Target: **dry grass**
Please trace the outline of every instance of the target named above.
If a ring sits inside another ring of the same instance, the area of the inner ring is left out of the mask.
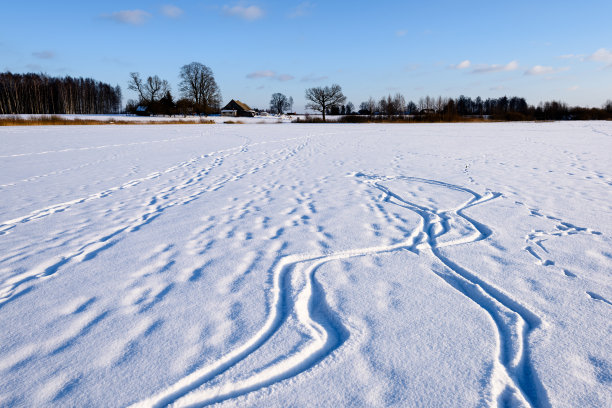
[[[354,124],[364,124],[383,123],[387,124],[428,123],[469,123],[488,122],[503,121],[501,120],[489,119],[478,117],[467,117],[455,116],[451,118],[443,118],[437,115],[409,117],[407,116],[402,117],[400,116],[391,117],[385,116],[355,115],[348,115],[346,116],[334,117],[324,123],[321,117],[313,117],[297,118],[291,123],[323,123]]]
[[[134,121],[118,119],[97,120],[93,119],[81,119],[77,118],[73,119],[64,118],[60,116],[52,115],[43,115],[41,116],[33,116],[25,118],[17,116],[0,117],[0,126],[26,126],[61,125],[156,125],[179,124],[214,124],[214,121],[201,118],[185,120],[169,120],[165,121],[143,120]]]
[[[237,120],[239,121],[235,121],[229,120],[231,121],[226,121],[222,123],[227,124],[243,124],[246,122],[241,121]]]
[[[338,123],[396,123],[400,124],[413,123],[471,123],[490,122],[494,120],[480,117],[463,117],[458,115],[451,117],[442,117],[438,115],[414,116],[415,117],[401,116],[390,117],[386,116],[347,115],[339,118]]]

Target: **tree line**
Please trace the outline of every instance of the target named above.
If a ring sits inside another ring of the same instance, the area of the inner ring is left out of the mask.
[[[320,112],[324,122],[327,115],[344,115],[341,121],[350,122],[381,121],[457,121],[474,118],[511,121],[516,120],[607,120],[612,119],[612,100],[608,100],[601,108],[570,107],[566,103],[558,101],[541,102],[538,106],[529,105],[524,98],[518,97],[483,98],[479,97],[474,99],[462,95],[457,98],[432,97],[428,96],[421,98],[416,102],[406,100],[402,94],[389,95],[378,100],[371,97],[359,105],[359,110],[354,113],[354,107],[351,102],[344,104],[346,100],[339,85],[335,84],[330,87],[316,87],[307,89],[305,95],[308,101],[307,108]]]
[[[416,102],[410,101],[406,102],[401,94],[381,98],[378,102],[371,98],[367,101],[360,104],[359,114],[386,118],[408,117],[415,120],[434,121],[455,121],[468,118],[481,118],[510,121],[517,120],[599,120],[612,119],[612,101],[608,101],[600,108],[588,108],[577,106],[572,107],[563,102],[557,101],[540,102],[537,106],[529,105],[523,97],[508,97],[490,98],[484,99],[480,97],[473,98],[462,95],[457,98],[432,97],[428,96],[421,98]]]
[[[522,97],[478,98],[473,99],[462,95],[457,98],[432,97],[427,96],[416,101],[407,101],[402,94],[388,95],[377,100],[371,97],[360,104],[358,111],[351,102],[347,102],[340,85],[334,84],[330,86],[309,88],[305,90],[306,108],[321,112],[324,122],[327,115],[343,115],[345,121],[392,121],[396,120],[421,121],[455,121],[470,118],[483,118],[497,120],[593,120],[612,119],[612,100],[608,101],[600,108],[571,107],[560,101],[541,102],[538,106],[530,105]],[[121,88],[97,81],[91,78],[51,77],[44,74],[14,74],[7,72],[0,74],[0,114],[94,114],[119,113],[122,109]],[[198,62],[193,62],[180,67],[179,99],[175,101],[168,81],[154,74],[145,78],[135,71],[130,74],[127,88],[136,92],[138,99],[128,101],[124,111],[128,113],[140,113],[164,115],[212,114],[220,111],[221,93],[210,68]],[[269,112],[281,114],[293,108],[293,99],[277,92],[272,95]]]
[[[0,114],[93,114],[116,113],[122,111],[122,102],[121,89],[118,85],[114,87],[108,84],[89,78],[75,78],[68,76],[62,78],[33,73],[21,74],[6,73],[0,73]]]
[[[214,78],[212,70],[204,64],[197,62],[192,62],[181,67],[179,74],[180,81],[179,85],[180,99],[175,102],[168,81],[160,78],[156,75],[149,76],[145,79],[141,78],[139,72],[131,72],[127,88],[134,91],[138,94],[138,100],[129,100],[126,106],[127,113],[139,113],[143,111],[149,114],[161,114],[165,115],[184,114],[210,114],[219,112],[222,98],[220,90]]]

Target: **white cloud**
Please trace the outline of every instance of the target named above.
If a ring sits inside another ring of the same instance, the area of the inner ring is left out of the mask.
[[[294,79],[294,76],[287,74],[278,74],[274,71],[270,70],[264,70],[260,71],[256,71],[248,74],[245,76],[250,79],[258,79],[263,78],[274,79],[283,82],[288,81]]]
[[[252,5],[248,6],[236,5],[232,7],[226,5],[223,8],[223,12],[227,15],[238,17],[247,20],[251,21],[256,20],[263,17],[264,13],[262,9],[257,6]]]
[[[145,23],[151,16],[151,14],[143,10],[136,9],[138,10],[124,10],[101,16],[104,18],[116,21],[116,22],[134,25],[141,25]]]
[[[177,18],[181,16],[184,12],[182,9],[176,6],[172,5],[164,5],[161,9],[162,14],[170,18]]]
[[[524,74],[527,75],[536,75],[551,74],[569,70],[569,67],[557,68],[546,66],[537,65],[527,70]]]
[[[315,5],[314,4],[307,1],[306,1],[299,4],[288,16],[291,18],[295,18],[307,16],[310,14]]]
[[[55,57],[55,53],[51,51],[41,51],[39,52],[33,52],[32,55],[33,56],[40,59],[52,59]]]
[[[555,71],[554,67],[537,65],[525,71],[525,75],[536,75],[549,74],[555,72]]]
[[[408,33],[408,31],[404,29],[403,29],[395,31],[395,35],[398,37],[403,37],[407,35]]]
[[[575,85],[569,88],[567,89],[571,91],[575,91],[581,88],[577,85]]]
[[[606,68],[612,68],[612,51],[604,48],[600,48],[592,54],[588,55],[580,54],[568,54],[559,56],[559,58],[564,59],[575,59],[581,62],[590,61],[598,62],[602,62],[606,64]]]
[[[455,65],[454,64],[449,66],[451,68],[460,70],[469,68],[471,66],[471,62],[469,60],[465,60]]]
[[[612,62],[612,52],[604,48],[601,48],[587,58],[590,60],[608,62]]]
[[[495,72],[512,71],[517,70],[519,65],[517,61],[512,61],[505,65],[499,65],[495,64],[491,65],[479,65],[474,68],[472,72],[475,73],[490,73]]]
[[[592,54],[587,57],[588,60],[593,61],[599,62],[603,62],[608,64],[608,67],[612,67],[612,51],[610,51],[604,48],[600,48]]]

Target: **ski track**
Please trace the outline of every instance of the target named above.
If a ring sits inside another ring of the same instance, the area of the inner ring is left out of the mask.
[[[65,211],[75,205],[84,203],[106,197],[117,191],[124,190],[138,185],[144,182],[156,179],[167,174],[196,165],[200,160],[217,156],[222,159],[230,155],[242,152],[246,152],[248,148],[264,144],[273,143],[281,143],[295,140],[298,138],[291,138],[282,140],[261,142],[252,144],[247,144],[236,147],[230,148],[208,153],[202,155],[180,163],[161,171],[153,172],[143,177],[130,180],[118,186],[111,187],[100,192],[91,194],[87,196],[53,205],[33,211],[27,215],[1,222],[0,225],[0,236],[6,234],[18,225],[56,213]]]
[[[41,174],[33,176],[27,178],[5,183],[0,185],[0,188],[12,187],[23,183],[36,181],[42,179],[49,177],[63,174],[83,169],[92,166],[97,166],[101,164],[111,160],[116,159],[116,156],[85,163],[81,165],[53,171],[45,174]]]
[[[442,268],[433,272],[453,288],[474,302],[490,316],[496,328],[498,350],[489,384],[491,406],[517,405],[539,407],[550,407],[546,392],[539,381],[530,361],[528,344],[529,336],[541,323],[541,319],[519,302],[444,255],[442,248],[485,240],[493,233],[488,227],[464,214],[464,210],[489,202],[501,195],[491,192],[481,195],[467,188],[434,180],[403,176],[382,177],[355,173],[354,178],[382,191],[384,203],[399,206],[420,216],[420,224],[405,241],[389,245],[310,255],[291,255],[279,258],[272,268],[271,308],[263,327],[248,341],[216,361],[197,370],[155,395],[132,405],[132,407],[160,407],[168,405],[183,407],[205,406],[233,399],[303,373],[334,353],[349,337],[354,329],[349,330],[330,309],[325,299],[325,292],[316,279],[316,272],[325,263],[338,260],[408,250],[418,254],[422,252],[434,258]],[[237,382],[228,382],[206,388],[207,383],[247,358],[269,341],[293,314],[310,336],[310,342],[296,353],[276,356],[272,365]],[[437,211],[411,202],[383,185],[387,180],[399,180],[409,183],[423,183],[465,193],[470,199],[452,210]],[[469,225],[470,232],[452,240],[441,243],[437,240],[452,231],[451,225],[460,219]],[[307,283],[299,289],[291,284],[296,273]]]
[[[248,151],[249,147],[271,143],[281,143],[305,138],[293,138],[275,141],[269,141],[220,150],[216,152],[205,154],[171,167],[161,172],[152,173],[144,178],[133,180],[98,193],[35,211],[26,216],[4,222],[0,227],[0,235],[21,224],[35,220],[68,210],[73,206],[106,197],[116,191],[135,186],[144,181],[154,179],[183,168],[193,167],[201,159],[212,158],[212,164],[195,170],[193,174],[188,174],[178,181],[172,180],[169,186],[146,198],[142,205],[143,210],[137,215],[129,219],[116,222],[114,227],[94,236],[88,236],[78,242],[73,243],[74,249],[63,254],[47,260],[32,269],[12,275],[0,284],[0,309],[8,302],[29,292],[37,281],[49,278],[73,261],[80,262],[91,259],[104,250],[110,248],[122,239],[122,234],[126,232],[134,232],[151,222],[171,207],[188,204],[209,192],[219,190],[226,184],[240,179],[276,163],[290,159],[308,145],[309,137],[295,147],[285,147],[269,152],[277,155],[233,174],[223,174],[211,179],[207,187],[200,184],[207,179],[213,169],[220,167],[225,159]],[[179,193],[186,193],[180,197]],[[16,254],[25,248],[19,249]]]
[[[79,152],[93,150],[99,150],[111,148],[138,146],[152,144],[167,143],[180,141],[202,137],[199,135],[197,136],[190,136],[178,138],[171,138],[149,141],[127,143],[111,144],[98,146],[78,147],[74,147],[58,150],[52,150],[36,152],[29,152],[6,155],[0,155],[0,158],[10,158],[45,155],[52,154],[72,152]]]

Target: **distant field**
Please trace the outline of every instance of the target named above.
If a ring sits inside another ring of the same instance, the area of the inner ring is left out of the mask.
[[[336,406],[612,406],[612,279],[612,122],[436,124],[302,125],[257,126],[255,117],[243,125],[51,126],[0,128],[0,394],[0,406],[205,406],[211,404],[243,407]],[[175,119],[130,117],[130,121]],[[94,117],[104,122],[117,117]]]

